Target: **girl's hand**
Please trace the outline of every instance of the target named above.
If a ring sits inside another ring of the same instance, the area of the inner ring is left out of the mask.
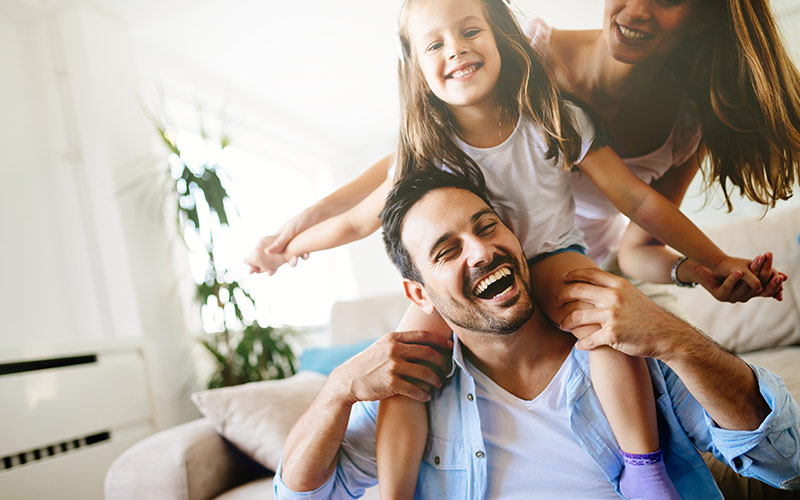
[[[783,284],[787,279],[786,275],[772,268],[772,254],[768,252],[753,259],[748,265],[748,269],[753,275],[757,276],[761,285],[761,289],[758,293],[742,279],[743,273],[738,270],[723,277],[717,276],[709,269],[689,259],[684,262],[679,269],[679,278],[683,281],[692,281],[697,282],[719,301],[732,303],[741,302],[746,302],[755,296],[772,297],[778,300],[782,300]]]
[[[249,269],[250,274],[257,273],[265,273],[269,276],[273,275],[281,265],[290,261],[290,257],[283,253],[271,254],[266,252],[267,247],[272,244],[276,237],[275,235],[269,235],[261,238],[249,256],[243,262],[251,267]],[[293,261],[296,263],[296,256]]]
[[[314,225],[318,222],[313,211],[312,207],[305,209],[297,215],[282,225],[272,241],[264,250],[269,254],[280,254],[285,252],[286,248],[289,243],[297,234]],[[290,265],[293,266],[297,264],[297,257],[290,257]],[[304,253],[301,258],[308,259],[308,253]]]

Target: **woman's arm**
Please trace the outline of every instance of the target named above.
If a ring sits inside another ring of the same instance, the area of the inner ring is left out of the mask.
[[[382,184],[387,177],[389,169],[394,161],[394,154],[390,154],[377,162],[349,183],[323,198],[288,221],[278,230],[274,239],[266,250],[270,253],[279,254],[284,252],[288,243],[297,235],[303,231],[329,218],[340,214],[352,208]]]
[[[750,261],[729,257],[721,250],[685,216],[678,209],[672,202],[634,175],[611,148],[603,147],[587,154],[579,166],[618,209],[648,233],[710,269],[715,276],[725,278],[734,273],[740,273],[743,281],[756,292],[762,292],[762,287],[759,278],[749,269]]]

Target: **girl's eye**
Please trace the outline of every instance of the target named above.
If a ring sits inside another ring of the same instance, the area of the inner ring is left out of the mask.
[[[427,47],[426,52],[429,52],[437,50],[443,46],[444,45],[440,42],[435,42],[433,43],[432,43]]]
[[[476,28],[472,28],[465,31],[463,36],[466,38],[473,38],[479,34],[481,30]]]

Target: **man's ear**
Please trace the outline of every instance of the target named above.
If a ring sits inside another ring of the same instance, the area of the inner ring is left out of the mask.
[[[427,314],[431,314],[436,310],[433,304],[429,299],[422,285],[415,281],[407,279],[403,279],[403,286],[406,297],[410,300]]]

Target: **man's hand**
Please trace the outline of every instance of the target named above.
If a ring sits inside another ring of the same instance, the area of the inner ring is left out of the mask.
[[[336,368],[331,374],[328,382],[341,396],[347,404],[363,401],[381,400],[396,395],[402,395],[420,402],[428,402],[432,388],[440,388],[445,380],[453,344],[449,338],[424,331],[407,331],[386,334],[366,349]]]
[[[565,285],[556,299],[557,304],[580,300],[596,307],[573,311],[562,322],[561,329],[570,330],[585,325],[601,325],[598,330],[578,342],[577,347],[583,350],[591,350],[604,344],[632,356],[664,359],[674,352],[674,347],[687,340],[686,332],[701,334],[684,322],[662,309],[627,280],[596,268],[572,270],[564,276]]]

